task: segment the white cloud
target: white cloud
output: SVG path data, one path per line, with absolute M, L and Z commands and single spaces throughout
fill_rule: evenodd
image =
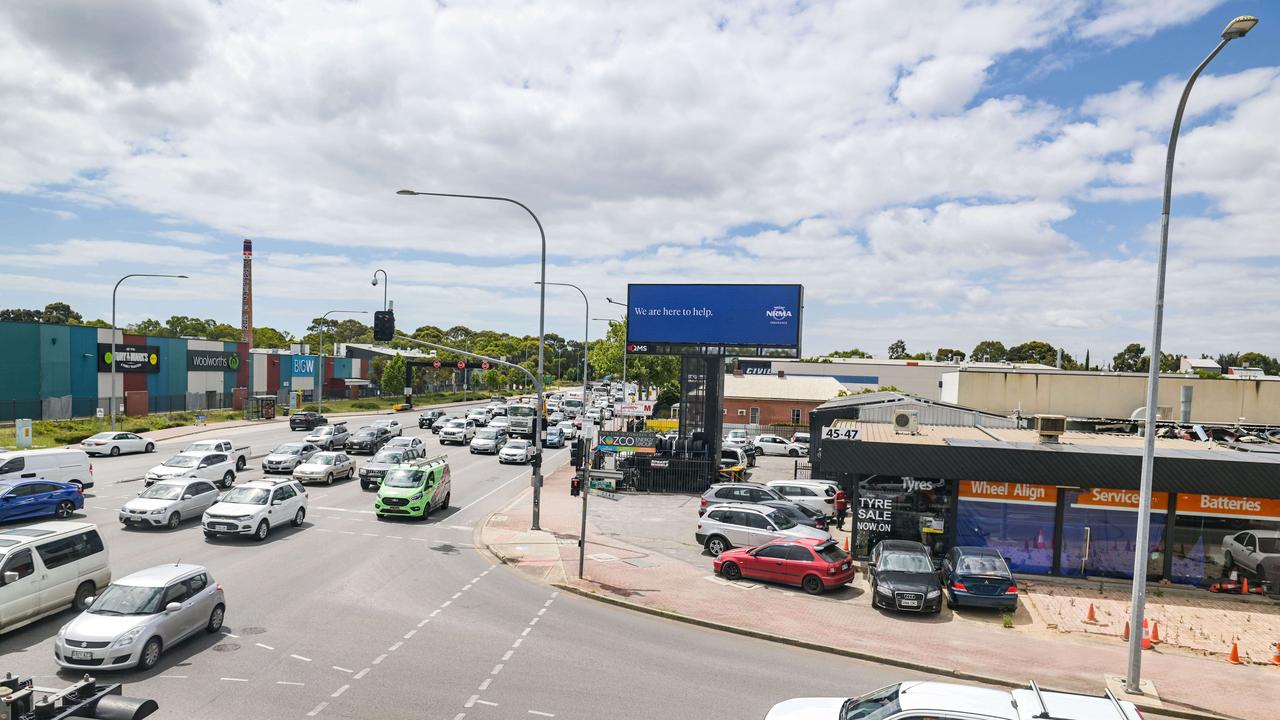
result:
M 78 219 L 79 215 L 71 211 L 36 207 L 29 207 L 28 209 L 33 212 L 51 215 L 60 220 L 67 221 Z
M 1199 18 L 1211 9 L 1222 4 L 1224 0 L 1101 0 L 1096 2 L 1093 15 L 1077 29 L 1076 34 L 1082 38 L 1098 40 L 1109 45 L 1118 46 L 1153 35 L 1167 27 L 1183 24 Z

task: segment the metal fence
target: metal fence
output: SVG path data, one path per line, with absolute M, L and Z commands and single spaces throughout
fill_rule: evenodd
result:
M 68 420 L 78 418 L 93 418 L 100 407 L 106 417 L 110 416 L 111 398 L 60 396 L 34 400 L 0 400 L 0 422 L 11 422 L 20 418 L 36 420 Z M 201 392 L 178 395 L 147 395 L 147 413 L 162 413 L 225 409 L 230 407 L 233 396 L 219 392 Z M 114 399 L 121 405 L 127 404 L 125 396 L 119 396 Z
M 699 458 L 661 457 L 649 454 L 623 455 L 617 459 L 616 468 L 624 474 L 618 490 L 626 491 L 668 493 L 703 493 L 716 479 L 720 464 Z

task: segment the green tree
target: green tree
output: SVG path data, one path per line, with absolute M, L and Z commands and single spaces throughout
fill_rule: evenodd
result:
M 255 327 L 254 332 L 254 346 L 260 348 L 271 348 L 280 349 L 287 348 L 292 340 L 292 335 L 287 332 L 282 332 L 270 327 Z
M 1275 375 L 1280 374 L 1280 364 L 1276 359 L 1259 352 L 1251 351 L 1239 355 L 1237 359 L 1240 367 L 1260 368 L 1268 375 Z
M 947 348 L 939 348 L 934 355 L 934 359 L 941 362 L 952 362 L 950 361 L 963 362 L 967 356 L 964 352 L 957 349 Z
M 978 343 L 969 355 L 971 361 L 978 362 L 1004 362 L 1008 360 L 1009 352 L 1003 343 L 997 340 L 985 340 Z
M 51 324 L 78 324 L 82 322 L 82 318 L 81 314 L 73 310 L 67 303 L 61 302 L 54 302 L 46 305 L 42 313 L 41 322 Z
M 1057 366 L 1057 349 L 1046 341 L 1034 340 L 1009 348 L 1007 360 L 1014 363 L 1038 363 L 1050 366 Z M 1063 353 L 1063 366 L 1066 368 L 1075 364 L 1068 354 Z
M 381 373 L 379 386 L 384 394 L 400 394 L 405 385 L 405 376 L 406 370 L 404 357 L 398 354 L 387 361 Z
M 133 334 L 161 336 L 169 334 L 165 325 L 156 320 L 149 318 L 127 326 L 127 330 Z
M 871 358 L 872 355 L 858 348 L 853 348 L 849 350 L 837 351 L 828 354 L 828 357 L 835 358 Z
M 1120 372 L 1137 372 L 1142 371 L 1145 364 L 1145 347 L 1138 343 L 1131 343 L 1113 357 L 1112 366 L 1113 370 Z
M 888 351 L 888 359 L 901 359 L 907 357 L 907 352 L 905 343 L 902 339 L 898 339 L 889 346 Z
M 0 321 L 15 322 L 37 323 L 42 322 L 43 313 L 38 310 L 24 309 L 17 308 L 13 309 L 6 309 L 0 310 Z

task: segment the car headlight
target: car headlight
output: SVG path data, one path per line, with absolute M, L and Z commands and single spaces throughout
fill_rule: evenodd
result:
M 892 595 L 892 589 L 886 587 L 882 585 L 877 585 L 876 587 L 877 593 L 885 595 Z
M 128 631 L 119 637 L 114 644 L 115 647 L 122 647 L 131 645 L 142 632 L 144 628 L 140 626 Z
M 935 589 L 927 591 L 926 595 L 926 599 L 933 599 L 939 597 L 940 593 L 940 590 Z
M 60 627 L 57 634 L 57 638 L 60 640 L 63 640 L 65 636 L 65 633 L 70 623 L 67 623 Z
M 164 514 L 165 510 L 166 509 L 161 509 L 151 510 L 149 514 L 154 515 L 159 515 Z
M 240 521 L 246 521 L 251 519 L 252 515 L 243 515 L 239 516 L 232 517 L 233 520 Z
M 417 501 L 422 499 L 423 498 L 423 494 L 424 493 L 420 492 L 411 497 L 411 501 Z

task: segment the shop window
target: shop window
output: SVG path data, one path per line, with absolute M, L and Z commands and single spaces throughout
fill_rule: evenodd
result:
M 750 408 L 749 423 L 754 425 L 755 424 L 759 424 L 759 408 L 757 407 Z
M 737 411 L 737 415 L 740 416 L 746 416 L 747 413 L 745 409 L 738 409 Z
M 1137 490 L 1090 489 L 1065 491 L 1066 497 L 1062 530 L 1062 550 L 1059 570 L 1062 575 L 1132 578 L 1137 526 Z M 1149 531 L 1148 579 L 1158 579 L 1162 573 L 1164 554 L 1164 532 L 1168 502 L 1167 493 L 1154 493 Z
M 802 421 L 802 411 L 799 409 L 793 409 L 791 412 L 791 424 L 800 424 Z
M 999 551 L 1013 572 L 1049 574 L 1052 569 L 1054 542 L 1055 509 L 1053 505 L 1035 505 L 967 500 L 961 497 L 958 506 L 956 545 L 990 547 Z
M 855 555 L 866 556 L 878 541 L 886 539 L 912 540 L 925 544 L 936 556 L 945 553 L 944 534 L 947 519 L 953 499 L 953 492 L 948 481 L 935 479 L 889 476 L 873 476 L 860 481 L 853 550 Z
M 1232 569 L 1255 578 L 1273 563 L 1280 563 L 1280 500 L 1205 495 L 1178 494 L 1171 544 L 1172 566 L 1171 581 L 1206 586 L 1230 575 Z

